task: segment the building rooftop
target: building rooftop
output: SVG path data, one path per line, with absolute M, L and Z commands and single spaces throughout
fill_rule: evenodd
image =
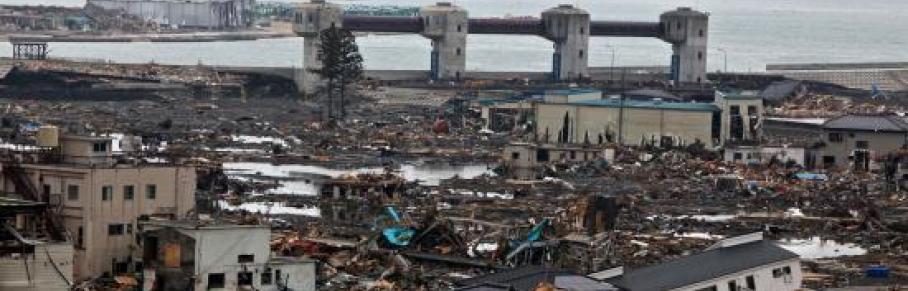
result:
M 882 116 L 846 115 L 845 115 L 839 117 L 830 119 L 823 124 L 823 128 L 828 129 L 845 130 L 862 131 L 885 132 L 908 132 L 908 124 L 900 117 L 892 115 Z
M 168 228 L 193 229 L 250 229 L 263 228 L 270 229 L 270 226 L 266 225 L 247 225 L 224 223 L 220 223 L 212 221 L 205 221 L 183 220 L 178 221 L 166 220 L 148 220 L 139 222 L 144 225 Z
M 600 100 L 586 100 L 573 102 L 569 104 L 592 106 L 614 107 L 633 108 L 658 109 L 669 110 L 692 111 L 719 111 L 718 107 L 711 103 L 682 103 L 678 102 L 650 101 L 626 100 L 623 101 L 615 99 L 602 99 Z
M 799 258 L 797 254 L 778 246 L 770 241 L 760 240 L 711 249 L 699 253 L 656 265 L 626 272 L 620 277 L 609 282 L 621 288 L 637 291 L 653 291 L 670 290 L 682 287 L 769 264 Z
M 526 266 L 508 270 L 463 280 L 457 284 L 467 287 L 456 290 L 509 290 L 526 291 L 533 290 L 541 282 L 545 282 L 552 283 L 562 290 L 618 290 L 609 284 L 598 282 L 588 277 L 577 275 L 565 269 L 558 269 L 541 266 Z
M 579 94 L 598 93 L 602 93 L 602 91 L 598 89 L 588 88 L 572 88 L 570 89 L 562 89 L 548 90 L 544 91 L 544 94 L 549 95 L 574 95 Z
M 717 92 L 717 94 L 721 94 L 723 99 L 734 100 L 761 100 L 762 98 L 759 91 L 732 91 L 730 92 Z

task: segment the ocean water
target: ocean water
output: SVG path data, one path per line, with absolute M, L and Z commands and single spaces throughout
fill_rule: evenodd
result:
M 908 9 L 908 1 L 902 0 L 554 0 L 454 0 L 455 4 L 465 7 L 473 17 L 537 15 L 543 10 L 561 3 L 570 3 L 588 10 L 594 20 L 624 20 L 657 21 L 660 13 L 681 6 L 686 6 L 711 13 L 710 33 L 709 70 L 720 70 L 726 65 L 721 48 L 727 51 L 729 69 L 737 71 L 762 71 L 768 63 L 908 61 L 908 32 L 908 17 L 902 16 Z M 54 43 L 49 50 L 52 57 L 59 57 L 141 63 L 152 61 L 160 63 L 290 67 L 302 65 L 302 40 L 298 38 L 253 41 L 208 43 L 147 43 L 93 44 Z M 547 71 L 550 67 L 552 47 L 548 41 L 536 36 L 503 36 L 473 35 L 468 38 L 467 67 L 471 70 L 500 71 Z M 368 69 L 429 69 L 430 41 L 415 35 L 361 36 L 358 40 Z M 591 66 L 609 66 L 614 53 L 616 65 L 668 65 L 671 46 L 659 40 L 643 38 L 593 38 L 589 58 Z M 80 6 L 85 0 L 0 0 L 0 4 L 12 4 Z M 410 5 L 427 5 L 436 2 L 423 0 L 362 0 L 355 3 Z M 11 49 L 7 43 L 1 43 L 0 55 L 11 55 Z M 355 1 L 337 1 L 341 3 L 351 3 Z

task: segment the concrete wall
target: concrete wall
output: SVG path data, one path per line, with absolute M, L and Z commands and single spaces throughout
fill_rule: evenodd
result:
M 269 226 L 236 226 L 222 227 L 214 226 L 197 229 L 173 228 L 177 231 L 195 239 L 194 262 L 194 273 L 197 277 L 195 284 L 195 290 L 238 290 L 238 272 L 251 272 L 254 290 L 278 290 L 278 278 L 274 278 L 271 284 L 263 285 L 260 278 L 269 267 L 273 277 L 279 272 L 283 281 L 293 290 L 315 291 L 315 263 L 308 261 L 287 261 L 279 260 L 272 264 L 270 249 L 271 232 Z M 219 273 L 224 274 L 225 282 L 224 288 L 209 288 L 208 274 Z M 237 258 L 241 255 L 252 255 L 254 260 L 250 263 L 240 263 Z
M 77 280 L 91 278 L 113 270 L 112 261 L 123 262 L 137 253 L 133 253 L 135 246 L 136 219 L 141 215 L 160 214 L 181 217 L 194 208 L 196 181 L 195 168 L 178 166 L 168 167 L 148 166 L 144 167 L 104 168 L 92 168 L 62 165 L 23 165 L 33 183 L 40 191 L 46 186 L 50 191 L 51 201 L 59 198 L 62 204 L 63 225 L 73 238 L 76 246 L 74 273 Z M 109 224 L 123 224 L 126 229 L 122 235 L 108 235 Z M 127 184 L 135 186 L 133 200 L 124 200 L 124 188 Z M 102 186 L 112 186 L 112 200 L 102 201 Z M 14 192 L 14 185 L 3 176 L 2 191 Z M 156 185 L 156 194 L 154 199 L 148 199 L 146 195 L 147 185 Z M 71 185 L 78 188 L 77 199 L 70 199 L 66 193 Z M 132 233 L 127 233 L 126 225 L 132 225 Z M 82 245 L 78 244 L 81 230 Z
M 758 127 L 762 124 L 764 108 L 762 99 L 758 98 L 745 99 L 727 98 L 722 97 L 721 94 L 717 94 L 715 104 L 722 110 L 721 117 L 721 131 L 720 135 L 723 142 L 727 141 L 758 140 L 762 137 L 762 129 Z M 743 135 L 733 136 L 731 127 L 732 123 L 732 107 L 738 108 L 743 130 Z M 749 108 L 755 108 L 754 114 L 749 113 Z M 753 127 L 758 128 L 754 133 L 750 129 Z
M 69 290 L 68 282 L 73 282 L 73 247 L 70 242 L 63 243 L 48 243 L 35 245 L 35 253 L 28 254 L 23 258 L 0 257 L 0 290 L 45 291 L 62 291 Z
M 600 136 L 603 142 L 621 142 L 627 145 L 641 145 L 644 140 L 649 141 L 655 139 L 658 145 L 662 136 L 670 136 L 675 137 L 675 143 L 691 144 L 698 140 L 708 146 L 713 146 L 711 130 L 713 113 L 709 111 L 694 111 L 641 108 L 624 108 L 563 104 L 551 104 L 539 103 L 536 109 L 536 133 L 539 141 L 549 143 L 558 143 L 558 132 L 564 127 L 565 115 L 570 120 L 568 143 L 582 143 L 587 139 L 594 144 L 599 144 Z M 619 140 L 618 132 L 622 132 Z
M 105 164 L 111 162 L 112 146 L 111 139 L 105 138 L 79 137 L 62 137 L 61 148 L 61 152 L 64 157 L 64 162 L 68 163 L 85 164 Z M 103 144 L 103 151 L 95 151 L 95 144 Z
M 235 27 L 244 27 L 250 25 L 254 0 L 207 0 L 203 1 L 145 0 L 88 0 L 87 4 L 92 4 L 106 9 L 117 10 L 123 10 L 130 14 L 165 25 L 173 25 L 181 27 L 220 28 Z
M 790 147 L 737 147 L 733 148 L 725 148 L 724 160 L 729 162 L 752 163 L 758 163 L 760 164 L 767 163 L 774 158 L 784 163 L 791 161 L 800 165 L 806 165 L 806 149 L 802 148 Z M 735 154 L 739 154 L 740 159 L 735 158 Z
M 708 281 L 676 289 L 672 291 L 696 291 L 715 286 L 717 291 L 734 291 L 736 290 L 729 290 L 728 282 L 734 281 L 738 287 L 746 287 L 746 276 L 753 276 L 756 284 L 756 290 L 791 291 L 800 290 L 802 279 L 802 275 L 799 258 L 768 265 L 753 269 L 724 276 Z M 791 275 L 775 278 L 772 270 L 788 266 L 791 270 Z

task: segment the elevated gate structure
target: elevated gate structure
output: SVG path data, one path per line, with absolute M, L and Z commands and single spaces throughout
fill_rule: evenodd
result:
M 671 79 L 678 83 L 701 83 L 706 81 L 706 55 L 708 35 L 708 14 L 684 7 L 663 13 L 656 22 L 602 21 L 593 21 L 587 11 L 566 3 L 542 12 L 541 18 L 469 18 L 467 11 L 448 2 L 440 2 L 435 5 L 422 7 L 418 16 L 407 17 L 393 16 L 355 16 L 345 15 L 341 6 L 319 0 L 301 4 L 295 15 L 294 32 L 304 38 L 304 61 L 302 75 L 297 78 L 304 93 L 313 93 L 320 80 L 311 71 L 322 66 L 317 58 L 320 33 L 332 26 L 360 32 L 383 32 L 420 34 L 432 41 L 430 77 L 435 80 L 458 80 L 464 77 L 466 62 L 466 35 L 471 34 L 537 35 L 552 41 L 554 45 L 551 74 L 553 80 L 565 81 L 587 79 L 590 75 L 588 65 L 589 37 L 642 37 L 657 38 L 672 44 L 671 69 Z

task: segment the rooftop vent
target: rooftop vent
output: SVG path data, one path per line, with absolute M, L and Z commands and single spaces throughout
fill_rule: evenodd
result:
M 451 7 L 452 5 L 452 3 L 450 2 L 437 2 L 437 6 L 447 7 Z
M 571 4 L 559 4 L 558 7 L 561 8 L 573 8 L 573 5 Z

